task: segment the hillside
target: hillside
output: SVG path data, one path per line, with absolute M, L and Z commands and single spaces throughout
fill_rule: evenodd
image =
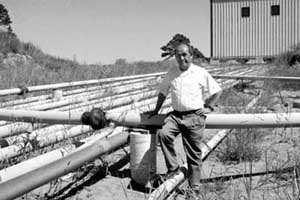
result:
M 27 85 L 34 85 L 72 81 L 80 80 L 97 79 L 104 77 L 109 77 L 135 74 L 150 73 L 164 71 L 171 65 L 173 61 L 168 61 L 164 62 L 160 61 L 156 62 L 149 62 L 141 61 L 129 63 L 124 59 L 117 59 L 115 64 L 106 65 L 92 64 L 94 65 L 81 64 L 75 61 L 70 60 L 50 55 L 44 52 L 33 44 L 20 41 L 20 40 L 15 33 L 5 32 L 0 32 L 0 69 L 1 73 L 0 77 L 3 84 L 1 84 L 0 88 L 9 88 Z

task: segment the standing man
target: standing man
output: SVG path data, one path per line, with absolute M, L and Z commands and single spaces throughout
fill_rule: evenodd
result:
M 202 165 L 201 150 L 200 145 L 203 139 L 203 132 L 205 128 L 205 124 L 206 114 L 213 111 L 213 107 L 218 98 L 219 98 L 221 89 L 219 85 L 205 69 L 192 63 L 193 55 L 192 47 L 187 43 L 180 43 L 175 48 L 175 56 L 178 66 L 171 68 L 160 85 L 158 91 L 159 92 L 156 107 L 153 111 L 147 112 L 152 116 L 158 114 L 159 111 L 169 91 L 171 94 L 172 106 L 174 110 L 166 118 L 158 136 L 165 159 L 169 177 L 179 172 L 180 168 L 177 159 L 176 152 L 174 148 L 174 141 L 177 135 L 180 133 L 182 134 L 183 146 L 187 157 L 189 186 L 196 195 L 199 191 L 201 170 Z

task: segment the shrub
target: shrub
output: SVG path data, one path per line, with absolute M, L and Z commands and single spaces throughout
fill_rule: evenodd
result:
M 16 35 L 11 33 L 5 32 L 0 32 L 0 52 L 6 55 L 9 53 L 19 53 L 21 50 L 21 44 L 19 40 L 16 36 Z
M 262 136 L 259 131 L 250 129 L 239 129 L 231 133 L 220 146 L 218 151 L 217 152 L 216 156 L 221 162 L 226 163 L 235 163 L 235 164 L 239 163 L 243 161 L 257 161 L 259 160 L 261 156 L 261 152 L 257 145 L 257 143 Z
M 278 66 L 282 65 L 286 66 L 290 66 L 289 67 L 294 65 L 298 62 L 299 64 L 300 60 L 300 43 L 297 44 L 291 48 L 292 49 L 283 53 L 278 56 L 277 57 L 274 62 Z

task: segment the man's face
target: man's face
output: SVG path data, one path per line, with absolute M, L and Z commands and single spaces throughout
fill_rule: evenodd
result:
M 188 69 L 192 61 L 192 55 L 190 54 L 188 46 L 184 44 L 182 44 L 178 46 L 175 51 L 175 57 L 179 65 L 179 69 L 182 71 L 184 71 Z

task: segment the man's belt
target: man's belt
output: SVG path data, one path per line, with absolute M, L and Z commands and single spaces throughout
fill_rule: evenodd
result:
M 183 111 L 179 111 L 175 110 L 172 112 L 176 115 L 181 115 L 196 114 L 203 114 L 203 111 L 201 107 L 200 109 L 193 110 Z

